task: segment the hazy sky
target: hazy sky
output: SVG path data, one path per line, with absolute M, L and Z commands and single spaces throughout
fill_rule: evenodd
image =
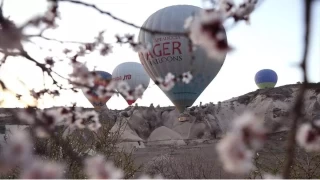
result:
M 254 82 L 254 76 L 257 71 L 264 68 L 274 69 L 278 75 L 278 81 L 277 86 L 294 83 L 302 80 L 302 73 L 296 66 L 301 59 L 303 40 L 303 26 L 302 22 L 303 5 L 301 0 L 264 0 L 263 4 L 251 15 L 251 25 L 241 23 L 232 29 L 227 31 L 228 42 L 236 49 L 227 55 L 225 63 L 217 76 L 198 98 L 195 104 L 221 101 L 226 100 L 258 89 Z M 91 9 L 67 3 L 62 3 L 60 8 L 62 18 L 59 22 L 59 28 L 44 35 L 58 39 L 91 42 L 99 31 L 106 29 L 107 42 L 115 42 L 114 34 L 120 34 L 133 33 L 137 34 L 139 30 L 120 23 Z M 202 0 L 90 0 L 90 3 L 94 3 L 98 6 L 125 20 L 141 25 L 152 13 L 167 6 L 181 4 L 188 4 L 202 7 Z M 42 72 L 31 63 L 21 58 L 12 58 L 0 69 L 0 78 L 5 81 L 10 88 L 20 93 L 26 93 L 25 87 L 19 83 L 18 79 L 22 80 L 29 89 L 34 88 L 39 89 L 43 88 L 43 81 Z M 88 62 L 88 66 L 92 69 L 97 65 L 97 70 L 103 70 L 111 73 L 118 64 L 129 61 L 140 62 L 138 55 L 127 46 L 114 45 L 113 53 L 105 57 L 101 57 L 98 53 L 87 56 L 84 60 Z M 20 24 L 32 16 L 45 11 L 47 5 L 45 0 L 6 0 L 4 6 L 4 14 Z M 320 82 L 320 20 L 320 4 L 317 0 L 313 10 L 312 37 L 309 64 L 309 77 L 312 82 Z M 77 47 L 77 46 L 38 40 L 36 45 L 28 44 L 27 48 L 32 56 L 41 61 L 47 56 L 58 56 L 65 47 Z M 79 106 L 93 107 L 82 93 L 63 92 L 62 96 L 53 100 L 47 97 L 41 107 L 68 105 L 73 102 L 77 102 Z M 145 92 L 143 98 L 136 101 L 139 105 L 148 106 L 152 103 L 163 106 L 173 105 L 159 88 L 151 80 L 149 87 Z M 113 96 L 107 104 L 110 109 L 122 109 L 128 106 L 122 97 Z M 71 70 L 68 64 L 64 62 L 56 66 L 55 70 L 66 76 Z M 24 105 L 6 95 L 7 101 L 2 105 L 8 107 L 19 107 Z M 49 87 L 50 81 L 46 80 Z M 42 51 L 39 46 L 43 47 Z

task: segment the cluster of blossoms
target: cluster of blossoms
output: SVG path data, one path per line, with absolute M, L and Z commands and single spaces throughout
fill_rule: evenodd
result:
M 155 81 L 155 84 L 159 86 L 162 90 L 167 91 L 171 90 L 174 86 L 176 82 L 180 82 L 180 81 L 187 84 L 191 81 L 193 77 L 190 71 L 188 71 L 176 76 L 174 75 L 170 72 L 163 78 L 161 77 L 157 77 Z M 116 35 L 117 43 L 122 44 L 128 43 L 132 47 L 134 51 L 139 52 L 146 52 L 150 51 L 152 47 L 151 44 L 146 44 L 135 42 L 134 41 L 134 35 L 133 35 L 128 34 L 123 37 Z M 122 86 L 127 88 L 122 88 L 123 90 L 127 89 L 127 92 L 121 92 L 125 97 L 129 97 L 126 99 L 130 100 L 133 98 L 132 95 L 135 92 L 130 92 L 126 85 L 122 82 Z M 139 93 L 140 92 L 143 93 L 143 91 L 139 91 L 144 87 L 140 86 L 142 87 L 136 87 L 139 89 L 135 89 L 139 92 L 137 93 L 136 92 L 138 98 L 140 98 Z
M 88 52 L 92 52 L 98 50 L 99 50 L 100 54 L 100 55 L 105 56 L 111 53 L 112 53 L 112 46 L 109 44 L 104 42 L 104 36 L 103 38 L 104 31 L 101 31 L 95 39 L 95 41 L 91 43 L 86 43 L 82 46 L 79 47 L 80 51 L 78 53 L 79 56 L 83 56 Z
M 36 133 L 39 137 L 49 137 L 51 133 L 55 130 L 57 126 L 65 126 L 71 128 L 75 128 L 82 129 L 86 128 L 93 131 L 97 131 L 101 126 L 99 119 L 99 115 L 94 111 L 86 111 L 82 108 L 73 106 L 74 107 L 66 107 L 53 109 L 49 109 L 41 110 L 30 107 L 21 112 L 17 115 L 20 121 L 24 122 L 33 126 Z
M 225 137 L 221 140 L 217 146 L 217 150 L 219 154 L 220 159 L 223 164 L 225 170 L 232 173 L 246 173 L 253 169 L 252 159 L 255 153 L 255 151 L 262 147 L 267 137 L 267 129 L 264 127 L 263 120 L 248 111 L 242 115 L 234 120 L 232 124 L 231 131 L 227 133 Z
M 29 134 L 26 130 L 15 130 L 9 136 L 6 146 L 1 148 L 0 157 L 0 173 L 3 174 L 9 173 L 12 169 L 18 166 L 21 170 L 19 178 L 24 179 L 64 179 L 67 172 L 65 163 L 61 162 L 56 162 L 42 159 L 36 155 L 33 154 L 34 149 L 32 139 Z M 124 171 L 114 166 L 113 162 L 106 161 L 103 155 L 98 154 L 86 158 L 83 163 L 84 167 L 84 171 L 88 179 L 124 179 Z M 150 177 L 145 175 L 141 175 L 140 179 L 153 179 Z M 162 179 L 162 176 L 157 176 L 156 179 Z
M 73 69 L 72 73 L 69 75 L 71 79 L 70 83 L 80 88 L 85 92 L 87 96 L 97 96 L 101 98 L 111 97 L 114 93 L 119 93 L 123 95 L 127 100 L 132 100 L 137 99 L 142 97 L 142 95 L 146 88 L 141 84 L 136 87 L 132 90 L 126 81 L 110 81 L 107 86 L 97 85 L 94 84 L 94 81 L 99 75 L 94 72 L 89 71 L 88 67 L 83 63 L 77 61 L 74 57 L 70 63 Z M 182 82 L 188 84 L 193 79 L 192 72 L 188 71 L 176 77 L 171 73 L 167 74 L 164 79 L 160 77 L 156 79 L 155 84 L 159 86 L 162 90 L 168 91 L 173 88 L 176 82 Z
M 169 72 L 165 77 L 164 79 L 159 77 L 156 79 L 155 84 L 159 86 L 162 90 L 167 91 L 171 90 L 174 86 L 176 82 L 182 82 L 187 84 L 191 81 L 193 77 L 190 71 L 183 73 L 180 75 L 176 77 L 176 76 Z
M 106 86 L 102 85 L 98 85 L 94 84 L 95 79 L 99 78 L 97 73 L 93 72 L 90 72 L 86 65 L 83 63 L 76 61 L 72 61 L 71 64 L 73 68 L 73 72 L 70 74 L 71 80 L 71 84 L 75 85 L 75 86 L 80 88 L 85 92 L 86 96 L 92 97 L 105 98 L 111 97 L 113 94 L 118 93 L 122 94 L 127 100 L 132 100 L 136 99 L 141 98 L 144 91 L 145 91 L 145 87 L 141 84 L 137 86 L 133 89 L 130 88 L 129 84 L 125 81 L 115 81 L 111 80 Z
M 17 166 L 21 169 L 20 178 L 25 179 L 39 179 L 63 178 L 64 171 L 65 167 L 63 163 L 59 163 L 46 160 L 42 160 L 38 157 L 33 154 L 33 143 L 31 138 L 29 134 L 26 130 L 15 130 L 9 136 L 6 146 L 1 148 L 0 161 L 0 171 L 3 175 L 7 173 Z
M 305 123 L 300 126 L 298 130 L 296 138 L 297 142 L 300 146 L 304 148 L 308 151 L 320 151 L 320 120 L 318 119 L 317 119 L 310 123 Z
M 231 50 L 232 48 L 228 46 L 227 40 L 226 33 L 224 29 L 223 24 L 227 19 L 233 18 L 236 22 L 240 20 L 249 20 L 249 16 L 253 11 L 258 0 L 247 0 L 237 6 L 232 0 L 220 0 L 218 4 L 213 8 L 200 11 L 199 15 L 188 17 L 190 18 L 186 19 L 184 27 L 189 31 L 189 36 L 193 44 L 198 45 L 204 48 L 209 56 L 218 59 L 224 59 L 226 52 Z

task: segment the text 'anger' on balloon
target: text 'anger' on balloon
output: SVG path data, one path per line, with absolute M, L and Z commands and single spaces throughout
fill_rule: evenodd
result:
M 181 47 L 182 43 L 181 42 L 176 40 L 174 41 L 170 41 L 168 37 L 158 37 L 153 40 L 153 44 L 151 49 L 149 51 L 145 52 L 141 52 L 140 51 L 139 56 L 145 58 L 146 62 L 147 60 L 150 65 L 152 65 L 166 62 L 179 61 L 183 60 L 182 56 L 182 51 Z M 174 39 L 180 38 L 181 37 L 176 36 Z

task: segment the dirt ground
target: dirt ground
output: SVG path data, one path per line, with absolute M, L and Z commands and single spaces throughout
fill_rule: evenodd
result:
M 286 138 L 288 134 L 287 132 L 279 132 L 277 133 L 270 134 L 264 148 L 257 152 L 256 156 L 253 160 L 253 163 L 258 167 L 254 170 L 249 174 L 239 175 L 227 173 L 223 169 L 215 149 L 216 145 L 219 140 L 204 140 L 190 141 L 186 146 L 166 146 L 156 145 L 148 146 L 146 143 L 146 148 L 136 150 L 134 154 L 136 165 L 141 164 L 145 166 L 145 172 L 160 172 L 169 178 L 176 179 L 222 179 L 245 178 L 261 178 L 261 175 L 267 173 L 273 173 L 280 174 L 283 167 L 285 151 L 286 149 Z M 297 157 L 293 169 L 292 178 L 320 178 L 320 158 L 319 154 L 309 154 L 298 148 L 296 152 Z M 166 160 L 160 161 L 161 157 Z M 166 163 L 162 161 L 171 161 Z

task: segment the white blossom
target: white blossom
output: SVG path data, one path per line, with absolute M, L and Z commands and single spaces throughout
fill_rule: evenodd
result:
M 73 69 L 72 73 L 68 75 L 73 79 L 73 80 L 75 83 L 79 83 L 79 84 L 92 86 L 95 76 L 92 75 L 86 65 L 80 62 L 72 62 L 71 64 Z
M 80 118 L 81 119 L 77 119 L 74 124 L 73 127 L 75 127 L 79 129 L 83 129 L 87 126 L 84 125 L 84 119 Z
M 128 96 L 129 94 L 130 87 L 127 82 L 123 81 L 119 81 L 117 85 L 117 88 L 119 92 L 125 96 Z
M 77 54 L 79 56 L 84 56 L 86 53 L 86 51 L 84 47 L 81 46 L 80 45 L 79 50 Z
M 194 19 L 194 16 L 190 16 L 187 18 L 186 19 L 184 23 L 184 29 L 189 29 L 191 26 Z
M 100 31 L 97 37 L 95 37 L 95 43 L 98 44 L 105 42 L 104 41 L 104 36 L 103 36 L 105 31 L 101 31 L 101 33 Z
M 182 81 L 187 84 L 191 81 L 193 77 L 190 71 L 186 72 L 181 75 L 183 76 Z
M 159 85 L 162 90 L 167 91 L 171 90 L 173 88 L 175 84 L 174 80 L 175 76 L 171 73 L 169 72 L 165 77 L 165 78 L 163 81 L 161 78 L 160 82 L 161 81 L 160 85 Z
M 235 11 L 234 16 L 237 19 L 244 19 L 248 20 L 249 19 L 249 15 L 252 13 L 255 8 L 255 6 L 257 2 L 256 0 L 245 0 L 242 4 L 241 3 Z
M 218 6 L 219 9 L 224 11 L 227 12 L 233 12 L 235 5 L 235 4 L 234 0 L 220 0 Z
M 171 90 L 174 86 L 175 85 L 174 82 L 170 81 L 172 82 L 166 82 L 168 83 L 164 82 L 160 84 L 159 85 L 159 86 L 162 90 L 167 91 Z
M 89 177 L 87 178 L 94 179 L 119 179 L 123 178 L 123 171 L 120 169 L 116 168 L 112 162 L 106 162 L 104 157 L 101 155 L 96 155 L 96 156 L 88 158 L 85 161 L 85 172 Z
M 133 46 L 131 46 L 135 52 L 145 53 L 149 52 L 152 47 L 153 46 L 149 43 L 145 44 L 136 44 Z
M 209 56 L 215 59 L 219 60 L 223 60 L 225 56 L 226 52 L 230 50 L 227 44 L 226 38 L 222 39 L 217 39 L 217 34 L 224 33 L 224 30 L 222 24 L 225 19 L 227 15 L 220 11 L 212 11 L 208 12 L 203 9 L 200 13 L 192 18 L 187 19 L 187 22 L 185 22 L 185 26 L 188 27 L 189 32 L 189 36 L 192 42 L 196 45 L 198 45 L 204 48 Z
M 44 119 L 49 118 L 51 117 L 53 122 L 52 123 L 52 127 L 59 123 L 65 119 L 65 116 L 62 115 L 60 109 L 55 109 L 51 108 L 53 109 L 41 110 L 40 111 L 40 112 L 37 117 L 37 118 L 41 120 L 46 120 Z
M 82 116 L 82 110 L 81 112 L 79 108 L 77 108 L 73 111 L 71 111 L 67 114 L 69 115 L 68 118 L 66 118 L 63 124 L 64 125 L 71 128 L 72 129 L 77 128 L 81 129 L 85 128 L 84 124 L 82 123 L 84 122 Z
M 239 116 L 238 118 L 234 119 L 232 126 L 232 133 L 237 134 L 250 148 L 257 149 L 262 147 L 266 139 L 266 135 L 267 131 L 263 123 L 263 119 L 260 118 L 254 115 L 254 114 L 250 112 L 246 112 Z
M 164 79 L 163 81 L 163 78 L 159 77 L 156 77 L 156 81 L 160 84 L 163 83 Z
M 19 129 L 19 130 L 12 130 L 8 137 L 8 141 L 6 145 L 2 147 L 1 160 L 9 165 L 23 165 L 21 166 L 27 165 L 30 160 L 31 160 L 33 148 L 32 141 L 29 134 L 24 130 Z
M 98 86 L 96 90 L 95 91 L 98 97 L 102 99 L 111 97 L 113 94 L 113 92 L 108 90 L 107 89 L 107 88 L 102 86 Z
M 62 179 L 64 175 L 64 171 L 65 167 L 64 164 L 53 162 L 39 160 L 35 160 L 24 169 L 23 170 L 20 177 L 22 179 Z
M 41 127 L 36 127 L 34 128 L 35 134 L 38 136 L 36 137 L 43 138 L 49 138 L 50 136 L 51 135 L 47 132 L 48 131 L 44 129 L 44 127 L 39 126 Z
M 87 127 L 89 130 L 97 132 L 96 131 L 102 126 L 100 122 L 93 122 L 95 123 L 90 123 Z
M 101 127 L 101 125 L 99 121 L 99 116 L 97 112 L 93 111 L 87 111 L 82 114 L 82 120 L 88 120 L 93 122 L 88 122 L 90 123 L 86 126 L 89 130 L 96 131 Z M 86 127 L 82 124 L 81 128 L 82 128 Z
M 165 82 L 173 81 L 175 77 L 170 71 L 165 77 Z
M 88 119 L 89 119 L 94 122 L 99 122 L 99 114 L 95 111 L 86 111 L 81 114 L 81 118 Z
M 144 94 L 145 89 L 142 84 L 139 84 L 135 89 L 133 93 L 134 100 L 135 99 L 142 98 L 143 92 Z
M 114 88 L 115 90 L 117 86 L 117 82 L 115 81 L 110 81 L 106 87 L 106 90 L 109 91 L 114 91 Z
M 313 128 L 311 123 L 305 123 L 300 126 L 297 132 L 296 138 L 297 142 L 300 146 L 304 148 L 308 151 L 320 151 L 320 129 L 319 131 L 320 125 L 320 120 L 316 120 L 315 122 L 314 120 L 314 127 Z
M 34 124 L 35 120 L 35 119 L 34 115 L 30 113 L 25 110 L 19 112 L 18 111 L 17 116 L 19 120 L 28 124 Z
M 68 126 L 72 124 L 73 119 L 72 119 L 74 115 L 76 121 L 78 118 L 81 118 L 82 109 L 79 107 L 75 107 L 74 111 L 71 110 L 71 108 L 59 108 L 58 111 L 60 112 L 60 116 L 63 120 L 64 121 L 59 121 L 57 124 L 57 126 L 60 125 Z
M 217 151 L 220 159 L 223 164 L 224 169 L 229 172 L 234 173 L 238 173 L 240 174 L 249 172 L 253 167 L 252 160 L 253 156 L 253 152 L 247 149 L 246 145 L 244 143 L 240 137 L 234 134 L 230 133 L 229 132 L 217 145 Z

